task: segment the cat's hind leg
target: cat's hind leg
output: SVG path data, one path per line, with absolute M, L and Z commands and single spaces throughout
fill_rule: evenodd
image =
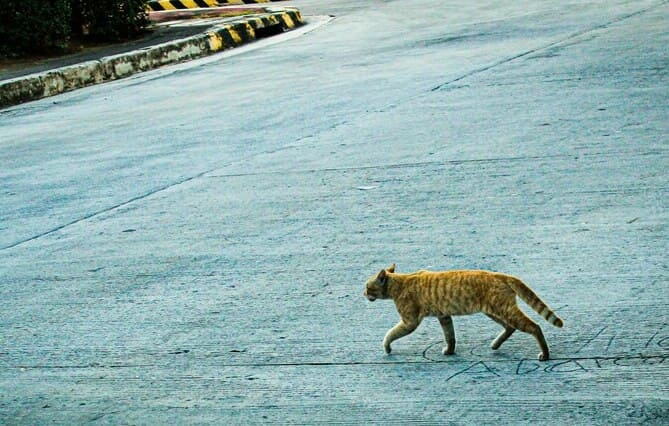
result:
M 540 327 L 537 324 L 524 314 L 516 304 L 507 306 L 505 310 L 500 313 L 499 317 L 510 326 L 514 328 L 534 336 L 542 352 L 538 356 L 539 361 L 544 361 L 549 359 L 549 349 L 542 331 Z
M 491 344 L 491 349 L 496 350 L 514 333 L 516 329 L 508 325 L 499 319 L 492 315 L 485 314 L 490 318 L 505 328 L 493 341 Z
M 455 334 L 453 326 L 452 317 L 448 315 L 438 317 L 441 327 L 443 331 L 446 345 L 442 351 L 443 355 L 451 355 L 455 353 L 455 347 L 456 343 Z
M 418 326 L 421 322 L 410 323 L 404 322 L 402 319 L 398 324 L 389 330 L 386 334 L 383 341 L 383 346 L 386 354 L 390 354 L 392 350 L 391 345 L 392 342 L 413 332 Z

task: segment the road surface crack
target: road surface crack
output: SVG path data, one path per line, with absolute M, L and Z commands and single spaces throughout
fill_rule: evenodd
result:
M 536 48 L 525 51 L 520 53 L 500 60 L 486 66 L 481 67 L 468 72 L 460 76 L 440 84 L 430 89 L 431 92 L 442 90 L 451 85 L 474 75 L 480 74 L 505 64 L 530 55 L 553 48 L 590 33 L 607 28 L 615 24 L 629 19 L 645 13 L 669 3 L 669 1 L 663 1 L 654 5 L 625 14 L 599 25 L 578 31 L 558 40 Z M 396 106 L 396 103 L 391 106 Z

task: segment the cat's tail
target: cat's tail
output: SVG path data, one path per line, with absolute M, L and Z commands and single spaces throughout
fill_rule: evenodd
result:
M 564 323 L 536 293 L 518 278 L 508 276 L 507 283 L 522 300 L 549 323 L 557 327 L 563 327 Z

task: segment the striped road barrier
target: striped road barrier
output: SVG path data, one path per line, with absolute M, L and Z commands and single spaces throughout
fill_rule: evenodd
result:
M 280 0 L 152 0 L 147 3 L 146 7 L 148 11 L 158 11 L 184 9 L 204 8 L 231 5 L 266 3 L 273 1 L 282 1 Z
M 268 37 L 294 28 L 304 23 L 298 9 L 286 9 L 279 11 L 247 16 L 213 27 L 197 35 L 154 46 L 52 70 L 8 80 L 0 81 L 0 109 L 9 106 L 54 95 L 103 82 L 127 77 L 136 73 L 208 55 L 244 44 L 260 38 Z

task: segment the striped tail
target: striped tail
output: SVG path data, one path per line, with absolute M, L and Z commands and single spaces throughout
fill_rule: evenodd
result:
M 507 283 L 522 300 L 536 312 L 552 325 L 560 328 L 563 327 L 563 322 L 533 290 L 520 280 L 514 277 L 509 277 Z

